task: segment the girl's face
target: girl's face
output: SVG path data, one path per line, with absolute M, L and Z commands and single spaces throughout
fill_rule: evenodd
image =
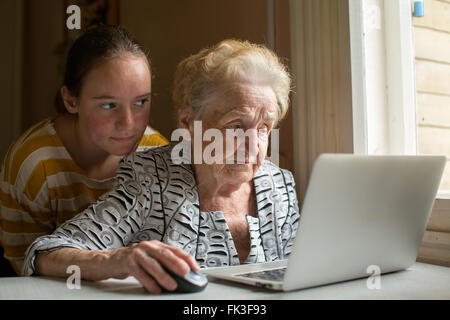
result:
M 75 103 L 75 109 L 69 112 L 78 114 L 79 133 L 84 141 L 111 155 L 122 156 L 134 151 L 142 137 L 149 120 L 151 88 L 151 76 L 146 60 L 141 57 L 128 56 L 121 58 L 114 58 L 103 61 L 89 72 L 84 79 L 80 94 Z

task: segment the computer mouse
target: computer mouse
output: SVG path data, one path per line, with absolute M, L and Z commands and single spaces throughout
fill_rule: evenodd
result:
M 163 266 L 164 270 L 177 282 L 177 288 L 173 291 L 168 291 L 170 290 L 162 289 L 166 292 L 189 293 L 198 292 L 204 290 L 208 283 L 208 279 L 206 275 L 198 272 L 191 271 L 183 277 L 176 274 L 169 269 Z

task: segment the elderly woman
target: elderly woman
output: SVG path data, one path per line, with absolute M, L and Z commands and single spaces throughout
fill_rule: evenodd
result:
M 178 126 L 194 134 L 194 121 L 201 121 L 203 132 L 212 128 L 226 135 L 231 128 L 257 133 L 244 144 L 245 161 L 229 163 L 241 149 L 235 142 L 232 154 L 224 152 L 223 160 L 212 163 L 175 163 L 172 158 L 174 144 L 127 156 L 123 159 L 117 172 L 117 187 L 86 210 L 62 225 L 51 235 L 38 238 L 28 249 L 23 273 L 67 277 L 66 268 L 70 265 L 79 265 L 83 279 L 97 280 L 134 276 L 150 293 L 160 293 L 161 289 L 174 290 L 177 284 L 162 267 L 164 266 L 180 276 L 200 268 L 270 261 L 288 258 L 300 217 L 292 174 L 265 159 L 269 134 L 286 113 L 289 101 L 290 81 L 289 75 L 274 53 L 262 46 L 234 40 L 225 40 L 211 48 L 203 50 L 179 63 L 175 77 L 173 97 L 178 111 Z M 199 150 L 198 146 L 192 146 L 191 151 Z

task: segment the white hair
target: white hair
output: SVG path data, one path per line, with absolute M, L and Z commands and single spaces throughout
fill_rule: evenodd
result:
M 264 84 L 271 87 L 277 99 L 278 111 L 278 121 L 284 117 L 288 110 L 291 79 L 286 67 L 274 53 L 263 45 L 254 44 L 247 41 L 229 40 L 221 42 L 210 48 L 204 49 L 180 62 L 175 74 L 173 93 L 173 98 L 175 105 L 178 110 L 188 107 L 192 110 L 195 119 L 201 116 L 203 108 L 208 105 L 208 102 L 215 98 L 217 94 L 225 85 L 238 82 Z

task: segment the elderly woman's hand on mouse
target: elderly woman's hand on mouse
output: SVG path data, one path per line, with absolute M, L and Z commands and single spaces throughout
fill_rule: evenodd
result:
M 163 268 L 167 268 L 176 274 L 183 276 L 192 271 L 197 271 L 200 269 L 194 258 L 180 249 L 155 240 L 149 241 L 142 241 L 123 248 L 119 248 L 114 250 L 88 251 L 70 248 L 65 248 L 50 252 L 42 253 L 36 256 L 35 264 L 36 272 L 40 274 L 49 274 L 62 277 L 67 276 L 65 271 L 69 265 L 76 265 L 80 268 L 81 278 L 88 280 L 104 280 L 109 278 L 124 279 L 131 276 L 135 277 L 143 286 L 147 290 L 151 293 L 158 294 L 164 289 L 171 291 L 175 289 L 177 285 L 175 281 Z
M 124 248 L 117 249 L 112 252 L 109 258 L 109 267 L 112 273 L 111 278 L 125 278 L 133 275 L 149 292 L 154 294 L 161 293 L 162 288 L 171 291 L 175 289 L 177 285 L 175 281 L 164 269 L 162 265 L 179 275 L 184 276 L 192 270 L 197 272 L 200 268 L 194 258 L 178 248 L 170 246 L 159 241 L 154 240 L 150 241 L 143 241 Z

